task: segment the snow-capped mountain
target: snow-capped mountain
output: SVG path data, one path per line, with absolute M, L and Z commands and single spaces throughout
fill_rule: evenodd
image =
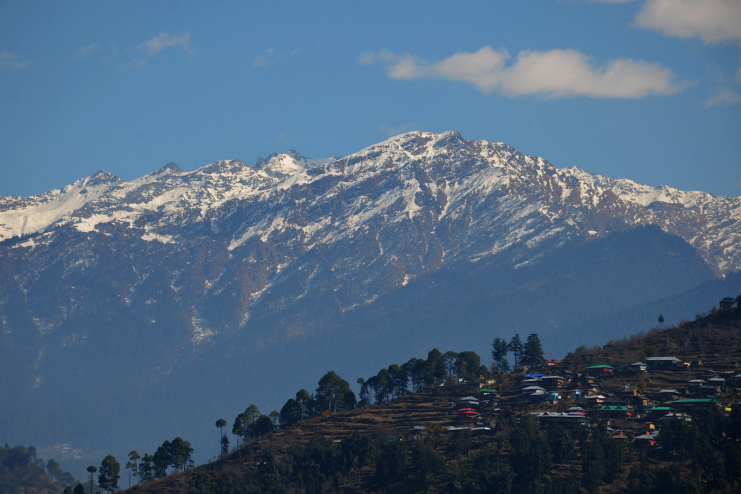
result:
M 230 252 L 253 240 L 287 235 L 300 244 L 302 252 L 366 235 L 369 230 L 376 231 L 377 260 L 384 257 L 383 231 L 406 221 L 423 239 L 418 247 L 436 252 L 433 263 L 458 259 L 478 260 L 523 243 L 530 248 L 552 237 L 593 236 L 638 225 L 653 224 L 690 242 L 718 274 L 741 268 L 741 198 L 718 197 L 702 192 L 685 192 L 665 186 L 653 187 L 626 180 L 591 174 L 576 167 L 558 169 L 543 159 L 524 155 L 504 144 L 465 140 L 454 131 L 438 135 L 411 131 L 342 159 L 310 160 L 293 151 L 274 154 L 251 167 L 237 160 L 220 161 L 191 172 L 183 172 L 174 163 L 129 183 L 102 171 L 58 190 L 27 198 L 0 197 L 0 240 L 73 226 L 79 232 L 89 232 L 105 224 L 125 222 L 145 240 L 165 242 L 184 240 L 193 235 L 191 228 L 209 227 L 215 237 L 227 242 Z M 402 279 L 425 267 L 427 262 L 411 260 L 405 267 Z M 50 241 L 49 235 L 18 244 L 22 248 Z M 527 254 L 518 254 L 519 262 L 528 262 Z
M 135 272 L 121 286 L 121 295 L 130 305 L 150 274 L 142 264 L 149 252 L 158 252 L 162 265 L 172 265 L 167 284 L 187 316 L 193 343 L 207 341 L 209 336 L 242 325 L 261 301 L 265 311 L 299 302 L 309 291 L 333 293 L 341 312 L 366 304 L 424 274 L 458 262 L 494 262 L 515 266 L 525 265 L 572 239 L 591 240 L 640 225 L 653 224 L 688 241 L 718 275 L 741 267 L 741 198 L 716 197 L 702 192 L 685 192 L 663 186 L 655 187 L 591 174 L 576 167 L 557 169 L 544 159 L 521 154 L 506 144 L 464 140 L 456 131 L 439 134 L 413 132 L 397 136 L 341 159 L 311 160 L 293 152 L 274 154 L 250 167 L 238 160 L 220 161 L 187 173 L 173 163 L 129 183 L 102 171 L 63 188 L 30 198 L 0 197 L 0 239 L 20 238 L 2 255 L 24 259 L 29 268 L 18 276 L 25 291 L 54 257 L 64 258 L 65 272 L 54 284 L 67 284 L 66 278 L 95 264 L 95 239 L 116 234 L 148 245 L 126 261 Z M 55 307 L 35 316 L 42 326 L 57 327 L 76 306 L 62 298 Z M 199 261 L 184 262 L 182 251 L 207 242 L 209 248 Z
M 602 177 L 573 167 L 560 170 L 541 158 L 524 155 L 502 143 L 464 140 L 456 131 L 438 134 L 411 131 L 345 157 L 313 161 L 293 151 L 274 154 L 250 167 L 238 160 L 219 161 L 187 173 L 173 163 L 128 183 L 104 171 L 36 197 L 0 197 L 0 417 L 0 433 L 11 439 L 17 430 L 34 430 L 45 440 L 102 441 L 111 430 L 107 421 L 91 432 L 102 404 L 119 414 L 116 422 L 149 438 L 143 423 L 189 424 L 191 417 L 177 415 L 186 409 L 210 424 L 213 403 L 231 403 L 228 410 L 244 409 L 243 394 L 266 400 L 281 395 L 281 379 L 310 379 L 330 367 L 361 375 L 361 359 L 376 371 L 392 355 L 406 355 L 432 347 L 463 348 L 516 332 L 540 332 L 562 350 L 570 347 L 569 330 L 604 315 L 684 292 L 741 267 L 741 200 Z M 192 392 L 212 394 L 195 404 L 186 399 Z M 60 414 L 37 403 L 59 403 Z M 151 410 L 151 401 L 162 402 L 162 410 Z M 675 303 L 686 312 L 701 309 Z

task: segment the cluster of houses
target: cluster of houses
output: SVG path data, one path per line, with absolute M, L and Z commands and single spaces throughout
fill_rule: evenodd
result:
M 741 394 L 741 374 L 736 371 L 715 372 L 711 370 L 705 371 L 702 377 L 690 380 L 680 389 L 664 389 L 647 393 L 626 384 L 617 389 L 603 390 L 600 382 L 602 378 L 625 373 L 639 373 L 654 369 L 686 369 L 692 366 L 701 366 L 702 362 L 687 363 L 673 356 L 646 357 L 643 362 L 636 362 L 615 367 L 605 364 L 594 365 L 584 368 L 582 372 L 561 371 L 562 375 L 541 372 L 526 374 L 520 383 L 520 394 L 513 397 L 516 402 L 554 406 L 567 396 L 576 406 L 566 407 L 556 407 L 557 411 L 536 411 L 531 413 L 537 421 L 543 424 L 573 422 L 588 425 L 591 418 L 608 419 L 608 424 L 614 421 L 639 419 L 645 420 L 637 436 L 633 437 L 632 442 L 637 446 L 654 446 L 659 432 L 654 424 L 659 424 L 665 420 L 676 419 L 690 421 L 692 413 L 704 408 L 720 406 L 716 396 L 721 390 L 734 390 Z M 468 430 L 474 433 L 485 433 L 492 428 L 482 422 L 485 415 L 497 416 L 500 409 L 500 396 L 497 390 L 487 386 L 494 382 L 488 380 L 478 391 L 450 405 L 455 409 L 452 414 L 461 419 L 472 419 L 477 424 L 472 426 L 461 425 L 448 427 L 448 432 L 455 433 Z M 622 430 L 614 430 L 607 428 L 614 433 L 613 438 L 628 441 L 632 440 Z M 559 362 L 553 359 L 544 361 L 541 369 L 545 371 Z
M 587 426 L 594 425 L 595 419 L 605 419 L 612 438 L 647 447 L 656 445 L 662 422 L 668 420 L 692 421 L 692 415 L 703 409 L 720 406 L 719 394 L 728 392 L 741 396 L 741 373 L 739 369 L 722 371 L 705 370 L 702 360 L 685 362 L 674 356 L 651 356 L 639 361 L 616 366 L 605 364 L 590 365 L 578 373 L 564 369 L 556 359 L 544 359 L 536 372 L 524 366 L 515 367 L 513 374 L 523 376 L 514 390 L 507 388 L 502 396 L 495 387 L 496 381 L 480 379 L 479 389 L 450 404 L 452 417 L 456 419 L 455 424 L 444 427 L 445 433 L 452 436 L 461 433 L 476 435 L 489 434 L 496 428 L 496 418 L 501 411 L 500 406 L 520 409 L 526 405 L 546 409 L 529 412 L 545 428 L 554 423 L 575 423 Z M 678 379 L 671 379 L 672 387 L 648 391 L 625 384 L 619 387 L 605 385 L 605 378 L 616 376 L 633 377 L 652 370 L 659 371 L 686 370 L 700 368 L 703 373 L 677 386 Z M 731 310 L 738 302 L 728 296 L 720 302 L 721 310 Z M 428 432 L 424 426 L 414 426 L 409 432 L 414 438 L 421 438 Z M 464 386 L 465 382 L 461 378 L 453 384 Z M 619 430 L 618 424 L 626 428 Z

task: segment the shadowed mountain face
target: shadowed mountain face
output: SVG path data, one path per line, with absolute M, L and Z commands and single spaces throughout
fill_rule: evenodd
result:
M 200 432 L 220 414 L 231 416 L 251 402 L 278 408 L 299 386 L 310 387 L 322 372 L 334 367 L 350 380 L 398 360 L 425 353 L 433 346 L 484 353 L 492 337 L 534 332 L 551 338 L 553 354 L 573 349 L 568 331 L 605 313 L 616 313 L 688 290 L 741 267 L 741 200 L 602 177 L 573 168 L 559 170 L 540 158 L 528 157 L 501 143 L 466 141 L 454 131 L 439 135 L 414 132 L 393 138 L 342 159 L 311 160 L 292 152 L 272 155 L 252 168 L 238 161 L 221 161 L 188 173 L 173 164 L 129 183 L 102 172 L 36 198 L 0 197 L 0 351 L 0 414 L 0 433 L 18 442 L 41 441 L 124 447 L 175 435 L 189 436 L 198 449 Z

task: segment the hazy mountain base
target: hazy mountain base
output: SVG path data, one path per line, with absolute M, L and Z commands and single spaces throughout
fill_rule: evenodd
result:
M 157 348 L 148 348 L 142 365 L 137 349 L 161 336 L 144 333 L 145 341 L 114 336 L 118 326 L 135 327 L 136 321 L 127 320 L 102 303 L 97 320 L 85 324 L 105 324 L 114 338 L 105 346 L 70 347 L 64 374 L 55 377 L 54 383 L 0 399 L 3 417 L 0 436 L 11 442 L 57 443 L 67 442 L 96 449 L 105 447 L 118 457 L 132 449 L 151 450 L 166 438 L 180 435 L 193 443 L 199 463 L 215 453 L 212 425 L 216 417 L 233 416 L 252 401 L 266 411 L 279 408 L 295 387 L 311 389 L 317 378 L 331 367 L 351 382 L 385 365 L 425 354 L 432 347 L 457 350 L 471 348 L 487 357 L 492 337 L 539 332 L 549 356 L 560 356 L 587 341 L 571 334 L 576 327 L 582 337 L 594 320 L 595 339 L 619 338 L 640 329 L 632 312 L 634 306 L 650 316 L 644 327 L 652 325 L 658 314 L 651 314 L 651 299 L 664 299 L 656 307 L 685 291 L 678 300 L 687 300 L 687 314 L 663 313 L 668 318 L 693 318 L 695 311 L 709 307 L 705 299 L 741 292 L 738 275 L 719 282 L 695 251 L 685 241 L 650 227 L 614 234 L 597 241 L 563 247 L 536 263 L 516 269 L 477 264 L 462 264 L 421 278 L 366 306 L 342 314 L 327 294 L 310 293 L 301 304 L 272 317 L 254 317 L 238 334 L 214 344 L 186 366 L 174 365 L 166 378 L 141 386 L 141 369 L 149 354 L 157 358 Z M 275 336 L 286 334 L 285 327 L 309 320 L 320 321 L 314 334 L 287 340 Z M 610 335 L 603 334 L 600 319 L 610 319 Z M 179 314 L 163 312 L 156 317 L 170 317 L 175 325 Z M 13 360 L 0 359 L 8 367 Z M 114 354 L 120 363 L 109 361 Z M 3 384 L 3 394 L 11 390 Z

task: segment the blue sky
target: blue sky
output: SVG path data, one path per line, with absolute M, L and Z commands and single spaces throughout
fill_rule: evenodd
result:
M 511 2 L 233 2 L 214 6 L 199 2 L 0 2 L 0 195 L 32 195 L 56 188 L 103 169 L 129 181 L 173 161 L 188 171 L 217 160 L 238 158 L 249 164 L 273 152 L 294 149 L 312 158 L 346 155 L 407 130 L 458 131 L 466 138 L 504 142 L 526 153 L 544 157 L 558 167 L 578 166 L 592 172 L 722 195 L 741 196 L 741 2 L 734 0 L 536 1 Z

